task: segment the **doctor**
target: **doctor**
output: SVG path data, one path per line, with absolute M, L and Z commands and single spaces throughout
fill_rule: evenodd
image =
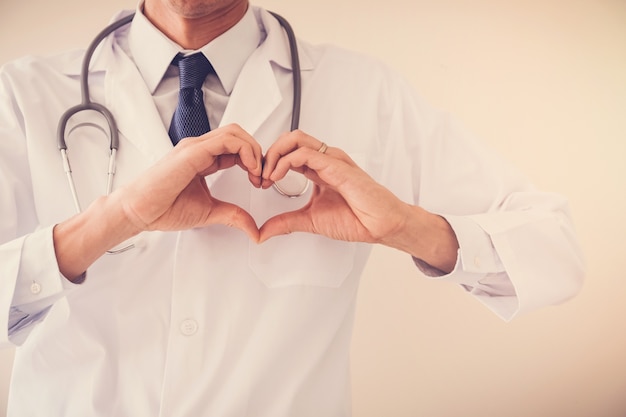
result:
M 564 301 L 576 293 L 582 280 L 582 261 L 563 197 L 541 192 L 473 140 L 448 117 L 429 108 L 404 81 L 377 61 L 336 48 L 299 42 L 303 89 L 301 130 L 289 132 L 293 89 L 291 57 L 284 32 L 274 16 L 241 0 L 143 0 L 132 23 L 109 36 L 95 54 L 89 75 L 92 100 L 106 105 L 116 117 L 121 140 L 113 194 L 104 197 L 108 149 L 96 115 L 82 115 L 67 138 L 78 195 L 85 210 L 76 216 L 54 138 L 58 118 L 79 99 L 80 51 L 45 59 L 25 58 L 5 66 L 0 74 L 0 321 L 5 324 L 0 343 L 18 346 L 11 385 L 9 416 L 350 416 L 349 348 L 358 281 L 373 242 L 406 251 L 425 275 L 457 283 L 506 320 L 531 309 Z M 211 132 L 172 145 L 168 132 L 178 100 L 179 70 L 172 62 L 179 53 L 202 52 L 214 68 L 202 85 Z M 286 198 L 271 186 L 289 176 L 305 176 L 314 184 L 299 198 Z M 132 249 L 108 256 L 105 251 L 130 244 Z

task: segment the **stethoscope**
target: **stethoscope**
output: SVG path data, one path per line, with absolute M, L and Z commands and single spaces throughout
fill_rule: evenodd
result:
M 81 208 L 73 177 L 69 159 L 67 154 L 66 133 L 68 121 L 77 114 L 84 111 L 94 111 L 103 116 L 108 125 L 108 134 L 110 141 L 110 151 L 107 174 L 107 182 L 105 195 L 109 195 L 112 190 L 116 167 L 117 152 L 119 145 L 119 135 L 115 119 L 110 111 L 104 105 L 90 101 L 88 77 L 90 63 L 95 50 L 105 38 L 121 27 L 130 23 L 134 17 L 133 13 L 105 27 L 90 43 L 83 59 L 80 76 L 81 96 L 81 103 L 68 109 L 61 117 L 59 121 L 57 133 L 58 148 L 61 154 L 63 166 L 77 213 L 81 213 Z M 296 130 L 299 126 L 301 98 L 301 82 L 300 65 L 295 34 L 288 21 L 276 13 L 269 12 L 276 18 L 287 34 L 291 57 L 293 84 L 293 101 L 291 121 L 291 130 Z M 303 185 L 301 176 L 299 181 L 289 179 L 281 185 L 274 183 L 274 187 L 281 195 L 292 198 L 300 197 L 306 193 L 311 183 L 307 178 Z M 113 249 L 106 252 L 110 254 L 117 254 L 136 247 L 132 243 L 119 249 Z M 94 124 L 89 124 L 93 126 L 107 133 L 104 129 Z

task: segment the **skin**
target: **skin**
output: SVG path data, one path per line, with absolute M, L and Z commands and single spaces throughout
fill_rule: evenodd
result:
M 60 272 L 71 280 L 80 280 L 89 266 L 109 249 L 143 231 L 156 230 L 175 231 L 221 224 L 241 229 L 253 241 L 261 243 L 272 237 L 297 231 L 320 234 L 334 239 L 382 244 L 404 251 L 445 272 L 453 270 L 457 258 L 458 242 L 450 226 L 444 219 L 421 208 L 404 203 L 362 170 L 339 148 L 329 147 L 325 153 L 318 152 L 323 142 L 301 131 L 290 132 L 280 136 L 264 155 L 256 140 L 236 124 L 213 130 L 202 136 L 183 140 L 165 157 L 130 184 L 96 200 L 83 212 L 55 226 L 53 237 Z M 249 213 L 236 205 L 213 198 L 203 178 L 220 170 L 233 168 L 245 170 L 254 187 L 266 189 L 285 176 L 290 169 L 301 172 L 316 185 L 311 200 L 303 209 L 274 216 L 259 228 Z M 249 3 L 241 0 L 146 0 L 144 12 L 153 23 L 183 48 L 196 49 L 209 42 L 234 25 L 245 13 Z
M 162 32 L 185 49 L 199 49 L 235 25 L 244 15 L 248 7 L 248 0 L 147 0 L 144 4 L 144 14 Z

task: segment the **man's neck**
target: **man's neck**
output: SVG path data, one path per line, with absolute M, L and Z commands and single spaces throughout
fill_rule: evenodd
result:
M 187 9 L 181 6 L 177 8 L 159 0 L 146 0 L 144 4 L 144 14 L 157 28 L 172 40 L 185 49 L 196 50 L 207 44 L 234 26 L 244 15 L 247 10 L 248 0 L 235 0 L 228 2 L 222 2 L 218 5 L 206 5 L 204 9 L 199 8 Z

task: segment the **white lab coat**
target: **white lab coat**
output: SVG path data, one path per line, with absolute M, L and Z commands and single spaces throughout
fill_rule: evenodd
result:
M 371 247 L 367 245 L 334 241 L 319 236 L 297 233 L 257 245 L 236 229 L 216 226 L 177 233 L 146 232 L 138 238 L 139 248 L 117 255 L 102 256 L 90 269 L 85 284 L 70 286 L 57 271 L 50 227 L 75 213 L 55 141 L 56 124 L 62 112 L 79 101 L 80 52 L 45 59 L 27 58 L 6 66 L 0 76 L 0 324 L 9 322 L 16 309 L 28 313 L 10 334 L 0 331 L 0 343 L 18 344 L 10 398 L 10 415 L 81 416 L 346 416 L 350 414 L 349 346 L 358 282 Z M 459 283 L 503 318 L 570 298 L 579 289 L 582 272 L 581 259 L 563 197 L 536 191 L 527 181 L 462 132 L 450 118 L 431 109 L 396 75 L 373 60 L 332 47 L 300 43 L 303 89 L 301 129 L 348 152 L 357 163 L 402 199 L 446 216 L 457 233 L 461 248 L 456 271 L 442 279 Z M 90 76 L 91 98 L 108 106 L 115 115 L 121 135 L 115 188 L 123 186 L 169 151 L 172 145 L 136 67 L 118 46 L 117 38 L 127 34 L 124 28 L 106 40 L 96 56 Z M 246 63 L 234 89 L 221 124 L 238 123 L 267 149 L 280 133 L 288 130 L 292 99 L 291 68 L 286 37 L 277 22 L 263 10 L 254 9 L 268 36 Z M 288 199 L 271 190 L 255 190 L 237 167 L 207 178 L 213 195 L 248 209 L 260 226 L 271 215 L 302 206 L 308 198 Z M 80 128 L 68 141 L 78 193 L 84 208 L 105 189 L 108 149 L 104 138 Z

